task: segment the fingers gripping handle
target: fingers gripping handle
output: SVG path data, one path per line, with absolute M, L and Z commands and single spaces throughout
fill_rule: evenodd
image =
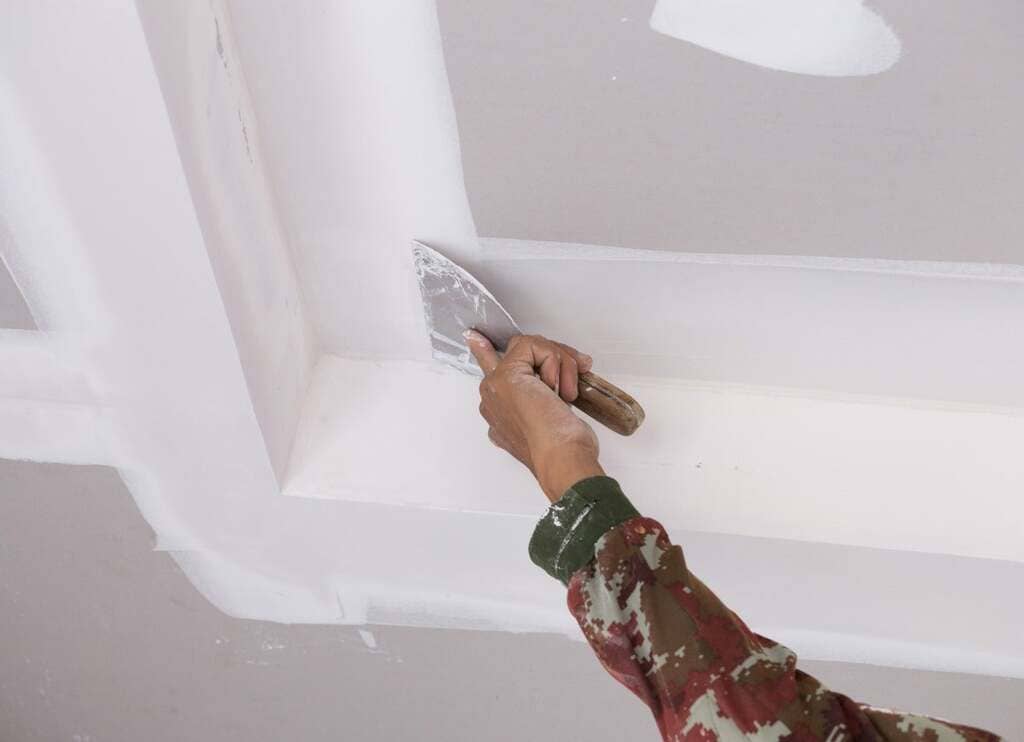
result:
M 578 375 L 578 395 L 573 405 L 578 409 L 617 433 L 627 436 L 636 431 L 645 418 L 644 410 L 634 398 L 598 375 L 589 372 Z

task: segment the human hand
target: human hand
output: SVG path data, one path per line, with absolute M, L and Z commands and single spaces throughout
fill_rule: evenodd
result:
M 500 357 L 488 340 L 479 333 L 470 330 L 466 334 L 467 344 L 485 375 L 480 385 L 480 412 L 489 425 L 489 437 L 494 444 L 510 453 L 531 470 L 549 499 L 554 502 L 572 485 L 585 478 L 604 474 L 598 462 L 598 441 L 590 426 L 574 414 L 566 402 L 574 401 L 578 392 L 578 375 L 591 369 L 592 359 L 570 347 L 539 336 L 516 336 L 509 341 L 504 357 Z

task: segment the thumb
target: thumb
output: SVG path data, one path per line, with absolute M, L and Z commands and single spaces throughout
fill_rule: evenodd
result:
M 494 371 L 500 360 L 498 355 L 490 341 L 480 333 L 474 330 L 468 330 L 463 334 L 467 342 L 467 346 L 485 375 L 488 375 Z

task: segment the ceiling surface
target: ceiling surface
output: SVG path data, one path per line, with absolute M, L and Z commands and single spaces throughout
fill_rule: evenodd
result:
M 12 663 L 0 670 L 0 707 L 17 735 L 107 738 L 125 697 L 140 710 L 131 723 L 193 735 L 203 722 L 252 738 L 293 728 L 314 740 L 338 729 L 337 703 L 369 739 L 408 736 L 416 727 L 459 739 L 495 718 L 510 738 L 565 731 L 572 718 L 533 677 L 589 674 L 619 696 L 581 645 L 519 633 L 579 635 L 560 586 L 529 563 L 524 548 L 544 502 L 528 472 L 492 446 L 476 410 L 477 379 L 432 364 L 408 246 L 421 238 L 479 273 L 527 326 L 574 341 L 647 407 L 646 425 L 629 440 L 601 433 L 603 461 L 639 505 L 672 529 L 696 571 L 751 623 L 837 679 L 876 678 L 851 692 L 867 700 L 970 718 L 948 688 L 996 699 L 1024 673 L 1020 583 L 1024 564 L 1021 460 L 1024 266 L 891 259 L 1010 259 L 1019 161 L 1008 140 L 1020 114 L 1001 65 L 1015 59 L 1006 39 L 1015 7 L 999 1 L 968 17 L 948 3 L 880 8 L 904 41 L 904 60 L 882 76 L 830 81 L 752 68 L 646 30 L 639 3 L 522 8 L 500 1 L 435 7 L 433 0 L 251 2 L 118 0 L 90 6 L 38 0 L 0 35 L 0 252 L 14 279 L 0 275 L 0 430 L 0 459 L 36 462 L 0 465 L 0 574 Z M 957 24 L 964 54 L 938 61 L 935 29 Z M 492 688 L 473 672 L 505 654 L 523 659 Z M 814 664 L 814 659 L 915 667 L 900 674 Z M 603 69 L 621 36 L 632 40 L 620 71 Z M 914 50 L 925 49 L 951 92 L 923 72 Z M 475 693 L 483 698 L 450 714 L 446 706 Z M 678 240 L 682 224 L 703 242 Z
M 878 0 L 870 4 L 902 38 L 903 56 L 890 70 L 874 76 L 837 78 L 807 76 L 755 67 L 650 30 L 653 0 L 570 0 L 558 3 L 523 3 L 516 0 L 438 0 L 445 57 L 460 129 L 467 190 L 480 235 L 705 253 L 769 254 L 960 261 L 1024 262 L 1024 217 L 1018 203 L 1024 188 L 1024 97 L 1020 93 L 1020 71 L 1024 66 L 1024 7 L 1016 0 L 983 2 Z
M 607 677 L 584 644 L 550 636 L 385 627 L 293 626 L 227 617 L 198 594 L 167 554 L 153 551 L 154 537 L 115 471 L 103 468 L 44 465 L 0 460 L 0 657 L 0 737 L 7 742 L 201 741 L 243 742 L 433 739 L 455 742 L 588 739 L 598 742 L 637 738 L 637 729 L 655 729 L 644 707 Z M 804 667 L 828 684 L 865 701 L 949 716 L 1009 733 L 1024 726 L 1024 712 L 1016 701 L 1024 692 L 1024 680 L 809 661 Z

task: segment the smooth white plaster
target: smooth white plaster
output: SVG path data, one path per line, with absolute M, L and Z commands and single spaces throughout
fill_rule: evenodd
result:
M 11 238 L 4 255 L 40 327 L 39 334 L 1 334 L 0 457 L 116 465 L 159 541 L 203 594 L 230 615 L 287 622 L 376 623 L 558 632 L 577 637 L 560 586 L 527 562 L 524 546 L 543 502 L 528 476 L 486 446 L 470 380 L 415 362 L 428 354 L 407 245 L 414 236 L 450 246 L 507 301 L 520 296 L 511 286 L 580 275 L 577 303 L 560 309 L 604 314 L 583 339 L 613 363 L 626 303 L 605 291 L 609 274 L 643 282 L 646 299 L 672 308 L 712 279 L 698 276 L 681 288 L 665 265 L 642 262 L 547 261 L 529 275 L 529 260 L 484 260 L 466 219 L 450 102 L 431 93 L 444 80 L 432 3 L 302 4 L 293 27 L 285 15 L 232 6 L 250 25 L 244 34 L 222 6 L 199 3 L 161 17 L 160 34 L 184 34 L 188 44 L 146 37 L 154 6 L 123 1 L 86 8 L 53 0 L 27 5 L 17 26 L 0 29 L 0 215 Z M 646 441 L 605 441 L 608 463 L 641 505 L 673 526 L 699 572 L 756 626 L 766 625 L 808 657 L 828 649 L 831 657 L 1024 676 L 1024 649 L 1010 618 L 1021 609 L 1004 590 L 1019 563 L 829 546 L 823 540 L 1020 558 L 1011 538 L 1020 529 L 1019 472 L 1008 443 L 1019 438 L 1020 419 L 1002 392 L 983 410 L 894 398 L 846 399 L 870 374 L 866 365 L 839 377 L 845 389 L 808 392 L 679 384 L 679 372 L 624 379 L 648 406 Z M 327 347 L 396 361 L 322 358 L 303 416 L 288 478 L 290 497 L 281 493 L 273 457 L 299 407 L 268 414 L 259 401 L 282 358 L 256 337 L 269 309 L 248 304 L 255 297 L 294 297 L 282 243 L 291 249 L 303 301 L 313 295 L 313 323 Z M 926 287 L 932 300 L 1006 326 L 1006 279 L 976 278 L 931 286 L 929 278 L 871 273 L 874 282 L 840 271 L 833 277 L 858 289 L 851 296 L 887 302 Z M 351 87 L 360 95 L 318 124 L 283 102 L 304 96 L 294 76 L 263 71 L 286 62 L 282 38 L 360 50 L 357 62 L 312 73 L 308 96 Z M 794 320 L 836 304 L 831 281 L 809 281 L 802 268 L 770 267 Z M 240 128 L 216 168 L 194 153 L 228 136 L 231 105 L 247 120 L 246 87 L 253 91 L 248 153 Z M 247 209 L 279 209 L 252 219 L 271 230 L 254 250 L 260 266 L 238 266 L 246 240 L 236 234 Z M 768 458 L 821 436 L 826 428 L 841 446 L 818 441 L 805 471 L 777 471 Z M 775 386 L 789 353 L 766 344 L 749 382 Z M 932 601 L 952 568 L 959 575 L 964 611 L 938 611 Z M 245 58 L 247 83 L 225 81 L 234 35 L 242 48 L 280 51 Z M 693 326 L 712 334 L 730 329 L 710 306 L 679 306 Z M 800 335 L 809 351 L 788 361 L 798 367 L 834 329 L 824 313 Z M 324 456 L 342 440 L 358 442 L 360 459 L 342 471 Z M 757 288 L 747 265 L 717 265 L 722 285 Z M 520 308 L 520 319 L 560 332 L 548 302 Z M 805 539 L 804 544 L 678 530 L 679 526 Z M 301 143 L 331 136 L 339 142 L 319 161 Z M 302 337 L 298 314 L 272 330 L 277 337 Z M 301 351 L 283 376 L 293 390 L 307 356 Z M 210 85 L 210 129 L 202 122 L 204 97 L 188 86 Z M 947 333 L 926 311 L 919 316 L 921 333 Z M 787 600 L 763 600 L 757 586 L 774 582 Z M 427 87 L 418 106 L 401 106 L 404 93 Z M 763 320 L 755 329 L 779 340 L 788 334 Z M 787 549 L 803 549 L 797 584 Z M 720 355 L 739 369 L 748 355 Z M 619 345 L 619 361 L 640 352 Z M 750 563 L 764 567 L 753 585 Z M 769 293 L 753 309 L 770 309 Z
M 226 5 L 222 0 L 206 3 L 138 0 L 137 4 L 151 54 L 206 247 L 227 313 L 255 410 L 276 475 L 283 476 L 301 403 L 316 354 L 314 331 L 305 311 L 271 182 L 266 173 L 259 136 Z
M 938 407 L 905 400 L 809 393 L 798 390 L 619 376 L 614 380 L 635 395 L 647 409 L 647 422 L 634 436 L 625 439 L 597 426 L 604 466 L 665 523 L 697 530 L 1010 560 L 1024 562 L 1024 521 L 1014 501 L 1024 475 L 1018 442 L 1024 437 L 1024 411 Z M 534 516 L 539 508 L 531 478 L 518 464 L 490 444 L 473 402 L 476 378 L 423 362 L 372 362 L 324 356 L 315 371 L 284 492 L 296 496 Z M 393 453 L 399 461 L 382 477 L 381 461 Z
M 325 2 L 317 0 L 262 4 L 257 12 L 246 0 L 228 0 L 239 51 L 265 147 L 265 159 L 301 279 L 304 299 L 316 324 L 323 347 L 349 356 L 390 357 L 429 356 L 409 247 L 416 237 L 462 263 L 473 264 L 479 248 L 463 182 L 457 126 L 445 69 L 434 0 L 375 0 L 371 2 Z
M 679 253 L 485 238 L 480 262 L 473 270 L 526 331 L 573 338 L 573 342 L 601 359 L 602 369 L 610 373 L 769 386 L 1024 409 L 1024 349 L 1019 328 L 1024 325 L 1024 267 L 1014 266 L 772 256 L 689 255 Z
M 677 0 L 658 0 L 649 23 L 654 30 L 742 61 L 774 69 L 802 74 L 839 77 L 877 74 L 891 68 L 898 60 L 902 51 L 899 38 L 880 15 L 865 6 L 862 0 Z

